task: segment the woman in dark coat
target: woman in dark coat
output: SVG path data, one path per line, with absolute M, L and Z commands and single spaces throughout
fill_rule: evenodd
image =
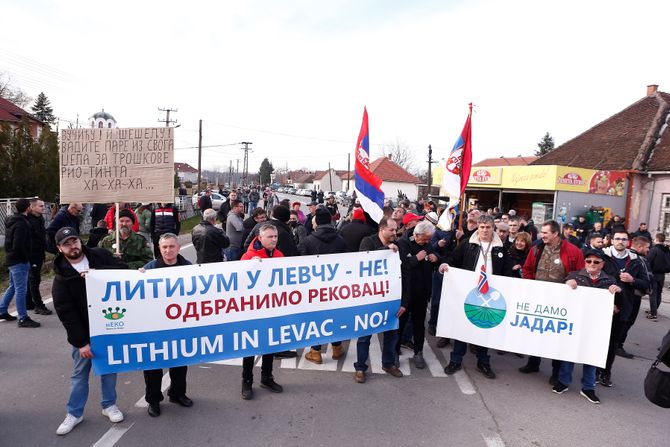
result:
M 517 278 L 521 278 L 522 269 L 532 245 L 531 236 L 525 232 L 519 232 L 516 237 L 513 244 L 509 247 L 507 261 L 504 268 L 504 276 Z

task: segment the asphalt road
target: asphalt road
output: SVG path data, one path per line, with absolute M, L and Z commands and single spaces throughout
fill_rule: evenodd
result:
M 667 446 L 670 433 L 667 410 L 654 406 L 645 399 L 642 384 L 661 339 L 670 326 L 669 294 L 661 307 L 658 322 L 644 319 L 645 301 L 626 348 L 637 356 L 633 359 L 616 358 L 613 374 L 614 388 L 596 390 L 603 403 L 595 406 L 579 396 L 580 367 L 575 368 L 574 382 L 567 393 L 555 396 L 547 382 L 551 363 L 544 360 L 540 374 L 523 375 L 516 370 L 526 361 L 513 355 L 492 354 L 492 365 L 499 378 L 489 381 L 476 371 L 473 354 L 466 355 L 463 370 L 450 378 L 443 373 L 451 347 L 436 349 L 434 337 L 429 336 L 424 351 L 429 367 L 419 371 L 409 360 L 409 352 L 403 351 L 401 367 L 407 375 L 399 380 L 381 372 L 379 340 L 373 338 L 371 373 L 366 384 L 356 384 L 353 379 L 354 343 L 345 343 L 346 357 L 336 362 L 326 355 L 327 362 L 318 367 L 299 358 L 275 361 L 275 378 L 286 390 L 281 394 L 273 394 L 254 385 L 255 397 L 249 401 L 240 400 L 241 364 L 239 360 L 189 366 L 188 394 L 196 404 L 190 409 L 163 402 L 161 418 L 150 418 L 143 403 L 144 384 L 141 372 L 119 374 L 117 383 L 118 405 L 127 418 L 115 426 L 100 414 L 98 379 L 91 374 L 91 390 L 84 422 L 64 438 L 54 434 L 64 416 L 72 364 L 64 330 L 55 315 L 34 317 L 44 325 L 37 329 L 18 329 L 15 323 L 0 322 L 0 446 L 138 446 L 171 445 L 182 446 L 330 446 L 349 445 L 392 446 Z M 187 235 L 183 240 L 182 253 L 189 259 L 196 257 Z

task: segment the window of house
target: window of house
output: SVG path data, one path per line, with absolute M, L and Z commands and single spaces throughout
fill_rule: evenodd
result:
M 103 128 L 103 122 L 101 121 L 99 122 L 98 123 L 98 128 Z
M 665 236 L 670 236 L 670 194 L 663 194 L 662 199 L 661 220 L 660 218 L 661 226 L 661 230 L 667 235 Z

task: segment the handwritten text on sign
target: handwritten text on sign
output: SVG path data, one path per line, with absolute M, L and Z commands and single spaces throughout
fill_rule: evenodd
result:
M 174 198 L 173 182 L 174 174 L 174 145 L 173 128 L 167 127 L 157 128 L 115 128 L 65 129 L 61 131 L 60 152 L 60 197 L 62 202 L 93 202 L 102 203 L 123 201 L 172 202 Z
M 148 270 L 144 273 L 134 271 L 98 270 L 90 272 L 86 278 L 90 331 L 94 371 L 99 374 L 124 371 L 161 368 L 268 353 L 349 339 L 397 328 L 401 294 L 400 263 L 397 253 L 384 250 L 368 253 L 354 253 L 228 262 Z

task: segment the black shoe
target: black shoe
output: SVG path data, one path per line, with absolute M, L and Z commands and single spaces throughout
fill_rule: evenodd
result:
M 275 382 L 272 376 L 268 378 L 265 378 L 261 379 L 260 385 L 261 387 L 269 390 L 274 393 L 280 393 L 283 391 L 283 387 Z
M 460 363 L 456 363 L 451 361 L 450 362 L 444 369 L 445 374 L 450 375 L 452 375 L 458 371 L 461 370 L 462 366 Z
M 485 364 L 478 362 L 477 365 L 477 370 L 485 376 L 486 378 L 491 379 L 495 379 L 496 375 L 492 370 L 489 364 Z
M 600 404 L 600 400 L 596 395 L 594 391 L 595 390 L 586 390 L 582 389 L 580 393 L 583 397 L 584 397 L 590 402 L 594 404 Z
M 555 385 L 553 386 L 552 391 L 552 392 L 557 394 L 561 394 L 568 390 L 568 386 L 564 384 L 557 380 Z
M 539 368 L 540 367 L 527 364 L 518 369 L 520 373 L 526 374 L 535 373 L 539 372 Z
M 616 349 L 616 355 L 621 357 L 629 359 L 633 359 L 634 357 L 634 355 L 629 353 L 626 351 L 625 351 L 623 347 L 620 347 Z
M 41 324 L 40 323 L 33 320 L 29 317 L 27 317 L 18 321 L 18 327 L 27 328 L 36 328 L 41 326 Z
M 160 407 L 159 403 L 149 403 L 148 408 L 148 414 L 152 417 L 159 417 L 161 413 Z
M 243 380 L 242 385 L 242 390 L 241 395 L 242 399 L 247 400 L 251 400 L 253 397 L 252 381 L 249 381 Z
M 598 383 L 603 386 L 606 387 L 612 387 L 613 385 L 609 374 L 603 372 L 600 376 Z
M 17 317 L 10 315 L 12 314 L 7 313 L 4 313 L 0 314 L 0 319 L 8 321 L 13 321 L 17 320 Z
M 297 352 L 295 351 L 280 351 L 282 352 L 278 352 L 274 353 L 274 357 L 279 358 L 296 358 L 297 356 Z
M 169 402 L 178 404 L 179 405 L 183 407 L 191 407 L 193 406 L 193 402 L 191 399 L 184 395 L 185 396 L 177 397 L 169 397 Z
M 41 307 L 36 307 L 34 311 L 36 314 L 43 315 L 52 315 L 53 313 L 53 312 L 44 306 L 39 306 Z

